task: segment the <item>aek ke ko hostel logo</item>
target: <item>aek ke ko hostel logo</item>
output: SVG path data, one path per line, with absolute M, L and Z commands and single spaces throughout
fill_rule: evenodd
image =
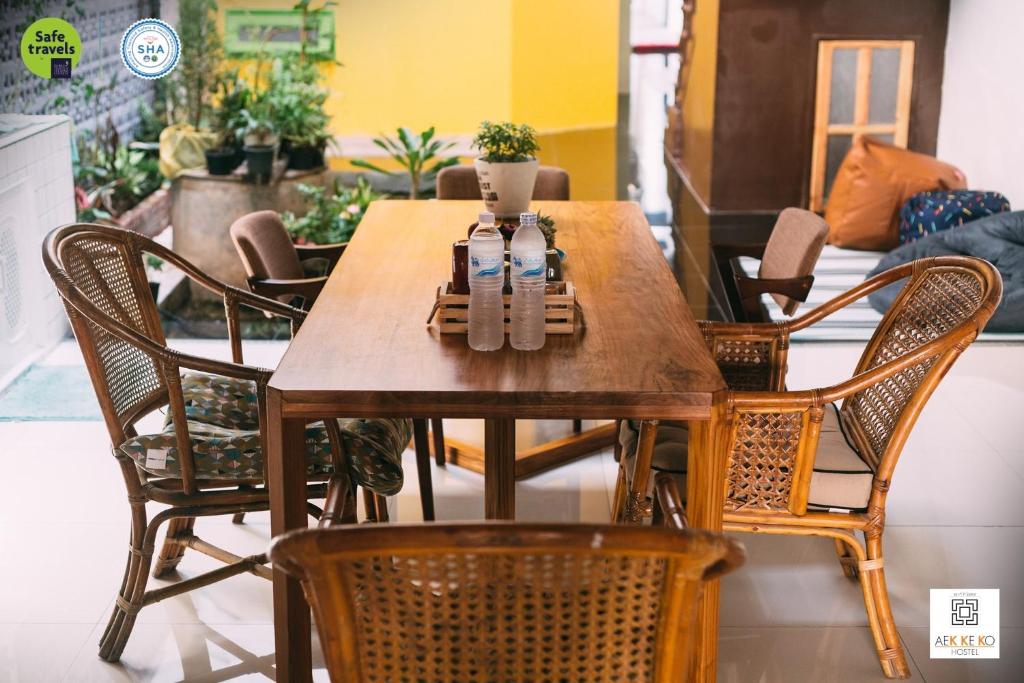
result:
M 982 659 L 999 659 L 1000 653 L 999 589 L 930 589 L 930 658 L 950 659 L 975 658 Z
M 131 25 L 121 39 L 121 56 L 125 66 L 137 76 L 147 79 L 154 79 L 164 77 L 174 69 L 180 56 L 181 48 L 180 41 L 177 34 L 171 26 L 161 20 L 149 18 L 138 21 Z

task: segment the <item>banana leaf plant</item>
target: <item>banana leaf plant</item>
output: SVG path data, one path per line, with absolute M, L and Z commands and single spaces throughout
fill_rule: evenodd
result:
M 458 157 L 437 158 L 440 153 L 455 145 L 451 142 L 445 142 L 434 138 L 435 128 L 431 127 L 417 135 L 407 128 L 397 128 L 397 138 L 390 138 L 382 135 L 372 141 L 382 149 L 403 168 L 410 177 L 409 199 L 416 200 L 420 194 L 419 190 L 421 183 L 433 179 L 440 170 L 458 163 Z M 396 172 L 386 170 L 363 159 L 352 159 L 352 165 L 393 176 Z

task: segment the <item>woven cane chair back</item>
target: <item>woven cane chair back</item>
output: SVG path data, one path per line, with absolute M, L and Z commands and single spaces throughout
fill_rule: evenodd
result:
M 915 268 L 904 289 L 884 317 L 868 345 L 856 370 L 857 375 L 898 359 L 940 338 L 949 340 L 919 362 L 890 375 L 847 398 L 843 408 L 844 417 L 857 436 L 860 454 L 873 469 L 878 469 L 900 424 L 914 421 L 938 382 L 925 384 L 931 370 L 944 358 L 952 362 L 974 338 L 994 309 L 1001 291 L 1001 280 L 991 265 L 981 260 L 964 258 L 952 263 L 935 263 Z M 916 409 L 906 410 L 917 396 Z
M 312 604 L 330 674 L 334 681 L 564 681 L 684 681 L 690 632 L 703 582 L 742 564 L 743 549 L 733 540 L 701 532 L 678 532 L 664 529 L 599 526 L 472 524 L 311 530 L 291 533 L 273 543 L 269 554 L 275 565 L 299 577 Z
M 157 309 L 149 288 L 142 259 L 141 237 L 126 231 L 109 231 L 97 226 L 78 226 L 82 229 L 69 232 L 55 245 L 57 264 L 72 286 L 101 314 L 161 345 L 165 343 Z M 110 333 L 107 321 L 72 307 L 64 300 L 84 353 L 94 354 L 103 380 L 95 385 L 102 405 L 110 405 L 121 424 L 125 424 L 141 410 L 166 394 L 166 385 L 152 357 L 139 348 Z

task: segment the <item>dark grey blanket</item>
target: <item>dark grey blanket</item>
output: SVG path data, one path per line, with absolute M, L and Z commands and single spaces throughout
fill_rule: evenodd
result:
M 992 332 L 1024 332 L 1024 210 L 997 214 L 945 231 L 933 234 L 900 247 L 883 257 L 868 277 L 916 259 L 943 255 L 966 255 L 980 257 L 992 263 L 1002 275 L 1004 287 L 1002 301 L 985 329 Z M 896 298 L 904 283 L 898 282 L 871 294 L 869 300 L 873 308 L 884 313 Z

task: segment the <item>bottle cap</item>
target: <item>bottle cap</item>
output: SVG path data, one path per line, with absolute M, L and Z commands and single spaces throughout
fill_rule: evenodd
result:
M 524 212 L 520 214 L 520 223 L 522 224 L 537 223 L 538 217 L 536 213 L 532 212 Z
M 495 217 L 494 213 L 490 212 L 480 212 L 478 219 L 479 224 L 491 224 L 495 223 Z

